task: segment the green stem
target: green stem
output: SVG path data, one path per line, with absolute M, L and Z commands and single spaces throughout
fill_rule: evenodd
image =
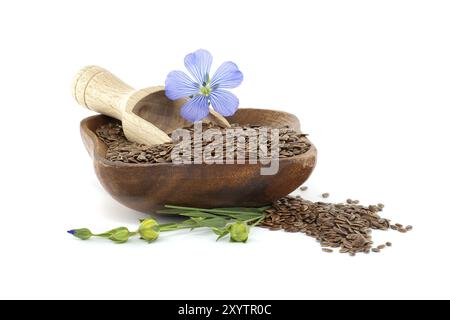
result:
M 111 236 L 111 232 L 106 232 L 104 233 L 96 234 L 92 234 L 92 236 L 99 237 L 103 237 L 107 238 Z M 138 234 L 137 230 L 136 232 L 129 232 L 129 237 L 132 237 Z
M 189 226 L 181 224 L 169 223 L 167 224 L 161 224 L 160 227 L 160 232 L 174 231 L 179 230 L 186 229 L 190 229 L 202 227 L 202 225 L 191 225 Z
M 251 225 L 251 226 L 255 226 L 259 224 L 263 219 L 264 221 L 265 215 L 266 214 L 262 214 L 262 215 L 257 221 L 252 224 Z M 254 220 L 253 218 L 252 220 Z
M 200 224 L 195 225 L 195 224 L 191 225 L 187 225 L 171 223 L 167 223 L 169 224 L 164 224 L 160 225 L 160 232 L 174 231 L 178 230 L 187 229 L 192 229 L 204 227 L 208 227 Z M 252 221 L 257 220 L 253 223 L 251 223 L 251 226 L 254 226 L 260 223 L 265 217 L 265 215 L 260 215 L 262 216 L 255 217 L 245 220 L 244 221 L 244 222 L 249 223 Z
M 184 207 L 169 205 L 165 205 L 166 208 L 172 209 L 176 209 L 184 211 L 188 211 L 205 212 L 209 213 L 225 215 L 227 216 L 230 214 L 248 215 L 250 214 L 254 215 L 257 214 L 261 214 L 261 213 L 257 211 L 253 212 L 245 211 L 223 210 L 219 209 L 210 209 L 198 208 Z
M 111 233 L 107 232 L 99 234 L 92 234 L 92 236 L 99 237 L 107 237 L 111 236 Z

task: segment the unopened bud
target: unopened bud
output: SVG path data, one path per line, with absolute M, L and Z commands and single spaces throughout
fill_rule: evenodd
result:
M 129 230 L 125 227 L 120 227 L 110 231 L 110 234 L 109 239 L 117 243 L 123 243 L 127 242 L 130 236 L 130 234 Z
M 141 223 L 138 231 L 142 239 L 143 239 L 149 242 L 155 241 L 158 238 L 160 230 L 158 222 L 153 219 L 146 219 L 141 222 Z
M 249 232 L 249 227 L 245 222 L 241 222 L 239 221 L 230 225 L 230 240 L 233 242 L 246 242 L 248 238 Z
M 75 229 L 67 231 L 70 234 L 82 240 L 87 240 L 91 238 L 92 234 L 90 230 L 85 228 L 81 228 L 83 229 Z

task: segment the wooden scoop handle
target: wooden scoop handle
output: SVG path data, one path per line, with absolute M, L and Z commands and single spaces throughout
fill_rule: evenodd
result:
M 150 122 L 141 118 L 129 110 L 128 105 L 132 107 L 138 102 L 139 98 L 144 98 L 147 93 L 146 90 L 137 91 L 125 83 L 108 71 L 98 66 L 87 66 L 79 71 L 75 78 L 72 89 L 74 97 L 79 104 L 89 109 L 122 121 L 124 132 L 128 140 L 149 145 L 171 142 L 170 137 L 164 132 Z
M 98 66 L 87 66 L 79 71 L 74 79 L 73 88 L 73 94 L 77 102 L 81 105 L 89 109 L 115 118 L 122 121 L 122 116 L 128 100 L 131 94 L 135 92 L 133 88 L 126 84 L 110 72 Z

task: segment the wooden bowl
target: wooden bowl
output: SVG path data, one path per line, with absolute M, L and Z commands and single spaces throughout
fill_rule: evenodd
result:
M 107 147 L 98 137 L 95 132 L 97 128 L 109 122 L 118 121 L 101 114 L 84 119 L 80 124 L 82 139 L 89 153 L 93 160 L 96 173 L 101 183 L 114 199 L 128 207 L 146 213 L 150 213 L 166 204 L 208 208 L 244 206 L 249 207 L 263 206 L 289 194 L 305 182 L 312 172 L 315 166 L 317 152 L 314 146 L 306 153 L 293 157 L 280 159 L 278 173 L 274 175 L 260 175 L 261 164 L 185 164 L 179 165 L 171 164 L 133 164 L 109 161 L 105 157 Z M 232 123 L 259 125 L 274 127 L 281 127 L 287 125 L 300 133 L 300 125 L 298 120 L 294 115 L 278 111 L 259 109 L 239 109 L 234 116 L 226 118 Z

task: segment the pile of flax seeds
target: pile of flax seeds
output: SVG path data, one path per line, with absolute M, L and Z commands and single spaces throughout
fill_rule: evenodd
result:
M 377 253 L 386 248 L 393 245 L 389 242 L 375 246 L 371 236 L 372 230 L 386 230 L 390 229 L 405 233 L 412 230 L 412 226 L 405 227 L 401 224 L 392 224 L 390 220 L 381 217 L 380 212 L 385 208 L 383 204 L 366 206 L 360 205 L 358 200 L 349 199 L 344 203 L 313 202 L 299 197 L 287 196 L 277 201 L 267 210 L 265 219 L 259 225 L 274 230 L 284 230 L 288 232 L 301 232 L 316 239 L 322 247 L 322 251 L 332 253 L 336 248 L 341 253 L 347 253 L 354 257 L 357 253 L 368 253 L 373 252 Z M 322 198 L 328 198 L 329 194 L 324 192 Z M 305 192 L 306 187 L 300 189 Z

